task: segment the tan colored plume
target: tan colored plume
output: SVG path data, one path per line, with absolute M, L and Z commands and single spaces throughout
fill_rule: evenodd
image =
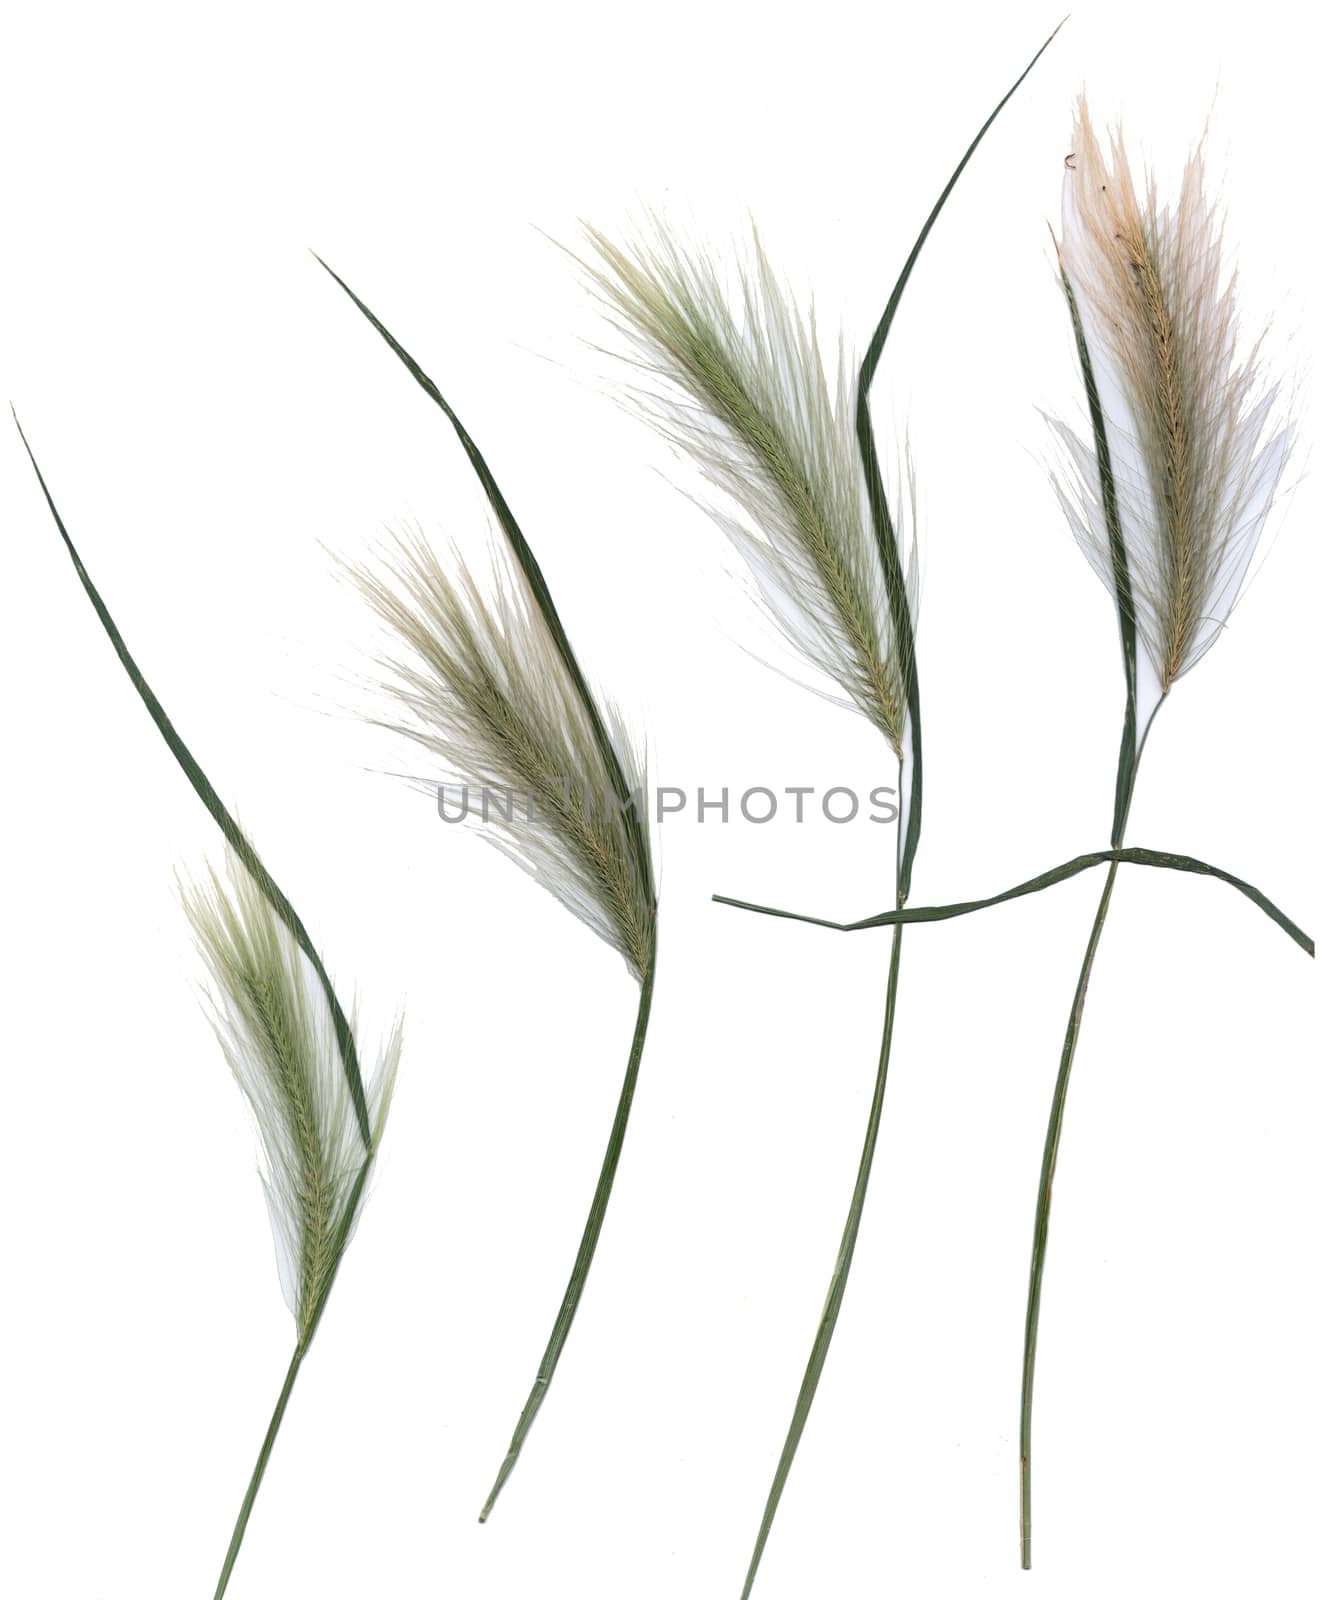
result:
M 1154 176 L 1139 196 L 1118 127 L 1104 150 L 1093 129 L 1085 97 L 1080 97 L 1064 176 L 1061 262 L 1076 302 L 1099 393 L 1138 631 L 1163 695 L 1215 642 L 1239 593 L 1288 457 L 1291 433 L 1280 413 L 1278 385 L 1267 378 L 1259 360 L 1259 339 L 1241 351 L 1233 272 L 1222 272 L 1222 217 L 1205 192 L 1202 144 L 1189 155 L 1174 205 L 1161 205 Z M 1069 479 L 1056 485 L 1081 545 L 1108 588 L 1115 588 L 1099 460 L 1092 446 L 1056 423 L 1072 464 Z

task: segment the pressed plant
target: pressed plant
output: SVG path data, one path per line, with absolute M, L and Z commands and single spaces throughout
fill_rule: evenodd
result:
M 86 594 L 127 675 L 187 778 L 220 828 L 228 844 L 228 883 L 215 874 L 184 889 L 184 906 L 211 975 L 211 1013 L 224 1053 L 254 1115 L 264 1157 L 264 1183 L 276 1245 L 280 1281 L 296 1325 L 296 1346 L 243 1499 L 215 1590 L 215 1600 L 225 1594 L 293 1388 L 323 1315 L 335 1279 L 360 1214 L 389 1108 L 400 1050 L 400 1024 L 393 1030 L 366 1087 L 362 1074 L 354 1021 L 347 1015 L 305 927 L 183 741 L 131 655 L 109 611 L 83 565 L 20 426 L 19 432 L 52 516 Z
M 751 264 L 738 270 L 736 304 L 730 300 L 723 275 L 708 254 L 685 247 L 658 223 L 647 237 L 625 247 L 588 228 L 590 281 L 639 365 L 656 379 L 655 389 L 636 397 L 652 422 L 677 449 L 695 462 L 718 499 L 709 509 L 748 565 L 771 619 L 788 640 L 880 731 L 899 766 L 900 813 L 895 864 L 895 906 L 907 903 L 922 821 L 922 749 L 919 687 L 914 648 L 915 562 L 900 535 L 900 513 L 888 503 L 870 411 L 869 393 L 899 302 L 925 241 L 956 183 L 992 123 L 1049 45 L 1048 39 L 985 121 L 940 194 L 904 266 L 855 375 L 840 344 L 833 382 L 811 312 L 803 313 L 786 294 L 756 237 Z M 747 1569 L 742 1600 L 751 1592 L 826 1361 L 848 1281 L 881 1125 L 899 988 L 902 925 L 895 923 L 886 983 L 883 1029 L 865 1137 L 830 1285 Z
M 377 719 L 434 756 L 447 777 L 469 790 L 500 794 L 486 809 L 484 837 L 521 866 L 622 956 L 640 991 L 636 1023 L 606 1150 L 570 1276 L 530 1392 L 479 1518 L 486 1521 L 517 1461 L 550 1388 L 589 1276 L 621 1156 L 639 1075 L 653 997 L 657 946 L 657 898 L 645 801 L 644 762 L 618 711 L 591 692 L 539 565 L 481 453 L 438 388 L 344 281 L 327 269 L 450 421 L 486 493 L 505 542 L 495 548 L 488 594 L 458 561 L 450 573 L 420 536 L 398 538 L 378 566 L 351 568 L 352 578 L 389 633 L 385 683 L 388 710 Z

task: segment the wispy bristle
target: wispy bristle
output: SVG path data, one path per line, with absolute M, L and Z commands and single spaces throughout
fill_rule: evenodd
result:
M 213 981 L 212 1016 L 228 1061 L 253 1110 L 264 1151 L 266 1188 L 277 1248 L 282 1286 L 297 1324 L 301 1348 L 311 1338 L 364 1199 L 368 1167 L 377 1152 L 393 1090 L 401 1041 L 399 1022 L 388 1041 L 367 1090 L 373 1145 L 366 1156 L 340 1060 L 333 1018 L 317 975 L 267 898 L 241 864 L 231 856 L 228 883 L 215 874 L 183 891 L 185 908 Z
M 906 715 L 905 671 L 894 632 L 867 502 L 855 431 L 853 369 L 841 350 L 831 384 L 812 312 L 802 313 L 779 283 L 756 236 L 753 264 L 739 268 L 736 310 L 712 261 L 700 252 L 688 252 L 658 223 L 649 239 L 624 250 L 592 228 L 586 234 L 601 264 L 587 267 L 593 283 L 646 367 L 678 392 L 636 396 L 649 417 L 672 443 L 695 460 L 708 482 L 746 515 L 743 519 L 716 505 L 710 512 L 747 562 L 772 618 L 794 647 L 838 685 L 900 752 Z
M 630 816 L 576 684 L 520 569 L 495 557 L 492 594 L 486 596 L 463 565 L 450 576 L 421 536 L 399 538 L 379 569 L 351 568 L 353 580 L 393 636 L 395 647 L 387 661 L 393 715 L 381 720 L 438 757 L 449 775 L 475 791 L 502 791 L 488 808 L 484 836 L 524 868 L 622 955 L 638 979 L 648 967 L 654 944 L 655 894 L 648 873 L 648 820 L 642 763 L 619 717 L 609 708 L 607 730 L 630 795 Z
M 1278 388 L 1262 372 L 1257 345 L 1241 359 L 1233 272 L 1222 279 L 1220 215 L 1204 193 L 1202 149 L 1190 154 L 1174 207 L 1160 205 L 1153 177 L 1140 201 L 1118 127 L 1104 153 L 1093 131 L 1085 99 L 1080 98 L 1064 186 L 1062 264 L 1077 303 L 1098 386 L 1139 633 L 1163 693 L 1212 646 L 1236 599 L 1273 500 L 1290 448 L 1290 431 L 1278 414 Z M 1071 481 L 1058 487 L 1081 544 L 1104 582 L 1114 590 L 1109 537 L 1095 452 L 1057 424 L 1071 462 Z

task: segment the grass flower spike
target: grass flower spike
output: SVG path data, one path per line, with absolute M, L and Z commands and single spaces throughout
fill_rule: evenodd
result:
M 1139 198 L 1118 129 L 1104 152 L 1080 97 L 1065 175 L 1060 270 L 1074 328 L 1092 428 L 1090 446 L 1057 424 L 1070 467 L 1056 487 L 1078 540 L 1116 601 L 1124 665 L 1126 708 L 1117 772 L 1111 846 L 1120 852 L 1141 754 L 1157 710 L 1176 681 L 1199 661 L 1220 634 L 1239 593 L 1286 464 L 1292 435 L 1279 413 L 1278 387 L 1261 373 L 1258 342 L 1241 355 L 1233 274 L 1223 275 L 1220 217 L 1205 193 L 1201 148 L 1189 156 L 1174 206 L 1161 205 L 1154 179 Z M 1120 861 L 1110 864 L 1081 965 L 1052 1098 L 1037 1196 L 1025 1326 L 1020 1425 L 1020 1537 L 1022 1566 L 1031 1566 L 1033 1391 L 1051 1196 L 1069 1083 L 1090 980 Z
M 1061 431 L 1071 449 L 1074 477 L 1060 492 L 1079 542 L 1110 590 L 1117 591 L 1114 545 L 1122 545 L 1139 642 L 1162 695 L 1207 652 L 1225 625 L 1250 564 L 1290 452 L 1291 432 L 1278 413 L 1279 389 L 1261 370 L 1258 341 L 1241 357 L 1233 273 L 1223 279 L 1220 215 L 1205 192 L 1202 148 L 1189 155 L 1175 206 L 1161 206 L 1154 179 L 1139 198 L 1119 129 L 1112 134 L 1108 156 L 1095 136 L 1084 97 L 1079 103 L 1064 181 L 1061 256 L 1097 393 L 1103 437 L 1091 446 Z
M 658 224 L 647 241 L 625 251 L 591 228 L 586 233 L 602 265 L 590 274 L 609 309 L 645 363 L 678 392 L 645 397 L 644 404 L 661 432 L 698 463 L 709 485 L 746 515 L 736 517 L 720 503 L 708 509 L 747 563 L 773 619 L 795 649 L 832 680 L 902 756 L 907 712 L 905 642 L 896 636 L 865 495 L 854 427 L 854 373 L 839 342 L 836 381 L 830 382 L 812 313 L 804 313 L 786 296 L 756 235 L 753 266 L 740 272 L 737 310 L 712 259 L 702 252 L 688 253 Z M 916 601 L 909 583 L 909 613 Z
M 367 1087 L 372 1143 L 363 1146 L 338 1060 L 333 1025 L 327 1004 L 304 957 L 270 903 L 244 868 L 232 858 L 228 883 L 215 875 L 184 890 L 184 905 L 212 979 L 212 1016 L 225 1056 L 253 1112 L 264 1155 L 264 1182 L 275 1236 L 282 1288 L 296 1322 L 298 1348 L 302 1353 L 310 1343 L 364 1200 L 369 1165 L 379 1146 L 395 1080 L 401 1037 L 397 1026 Z
M 489 809 L 486 837 L 530 873 L 622 956 L 640 989 L 636 1024 L 605 1153 L 567 1285 L 528 1397 L 479 1518 L 486 1521 L 521 1453 L 550 1388 L 582 1297 L 604 1223 L 633 1105 L 652 1005 L 657 950 L 657 898 L 645 798 L 643 764 L 620 716 L 591 691 L 533 551 L 479 448 L 435 383 L 348 285 L 320 261 L 446 417 L 487 496 L 504 542 L 494 553 L 492 595 L 486 595 L 464 567 L 452 578 L 421 538 L 400 540 L 381 570 L 358 569 L 352 575 L 391 635 L 388 724 L 436 757 L 448 775 L 470 788 L 506 790 Z
M 621 719 L 612 707 L 605 712 L 630 797 L 622 804 L 575 685 L 568 678 L 523 573 L 496 563 L 491 600 L 463 567 L 453 580 L 425 542 L 419 537 L 399 540 L 381 572 L 361 567 L 352 575 L 394 640 L 388 691 L 395 708 L 395 729 L 434 755 L 469 790 L 492 791 L 483 803 L 484 837 L 516 861 L 621 955 L 641 982 L 652 959 L 655 928 L 654 885 L 647 876 L 649 858 L 638 855 L 627 811 L 645 806 L 644 771 Z

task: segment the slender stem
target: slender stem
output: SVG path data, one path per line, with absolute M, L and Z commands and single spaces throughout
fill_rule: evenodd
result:
M 877 1071 L 867 1127 L 852 1197 L 825 1305 L 768 1497 L 742 1592 L 742 1600 L 750 1595 L 777 1509 L 812 1406 L 836 1326 L 857 1241 L 864 1204 L 879 1133 L 892 1042 L 900 962 L 902 927 L 894 927 L 887 987 L 885 1016 Z
M 1046 1135 L 1036 1208 L 1025 1329 L 1020 1420 L 1020 1536 L 1022 1568 L 1026 1570 L 1031 1567 L 1031 1428 L 1037 1337 L 1052 1191 L 1068 1089 L 1093 964 L 1108 911 L 1119 862 L 1111 863 L 1086 947 L 1066 1031 Z
M 1020 1552 L 1022 1569 L 1031 1569 L 1031 1440 L 1033 1393 L 1040 1305 L 1054 1176 L 1069 1083 L 1092 969 L 1111 899 L 1120 860 L 1112 859 L 1084 955 L 1065 1036 L 1046 1135 L 1036 1208 L 1025 1330 L 1020 1413 Z M 1113 854 L 1125 855 L 1122 843 L 1144 748 L 1159 707 L 1154 707 L 1131 750 L 1127 739 L 1121 744 L 1116 783 L 1116 805 L 1112 833 Z M 1132 708 L 1126 713 L 1126 735 L 1133 720 Z M 1306 941 L 1311 954 L 1313 942 Z
M 296 1348 L 244 1497 L 227 1552 L 215 1592 L 214 1600 L 220 1600 L 225 1593 L 241 1546 L 256 1497 L 308 1345 L 300 1343 Z
M 655 973 L 655 952 L 652 947 L 644 971 L 636 1023 L 629 1058 L 601 1170 L 570 1277 L 537 1374 L 479 1519 L 486 1522 L 517 1460 L 547 1394 L 580 1303 L 602 1229 L 625 1138 L 647 1032 Z

